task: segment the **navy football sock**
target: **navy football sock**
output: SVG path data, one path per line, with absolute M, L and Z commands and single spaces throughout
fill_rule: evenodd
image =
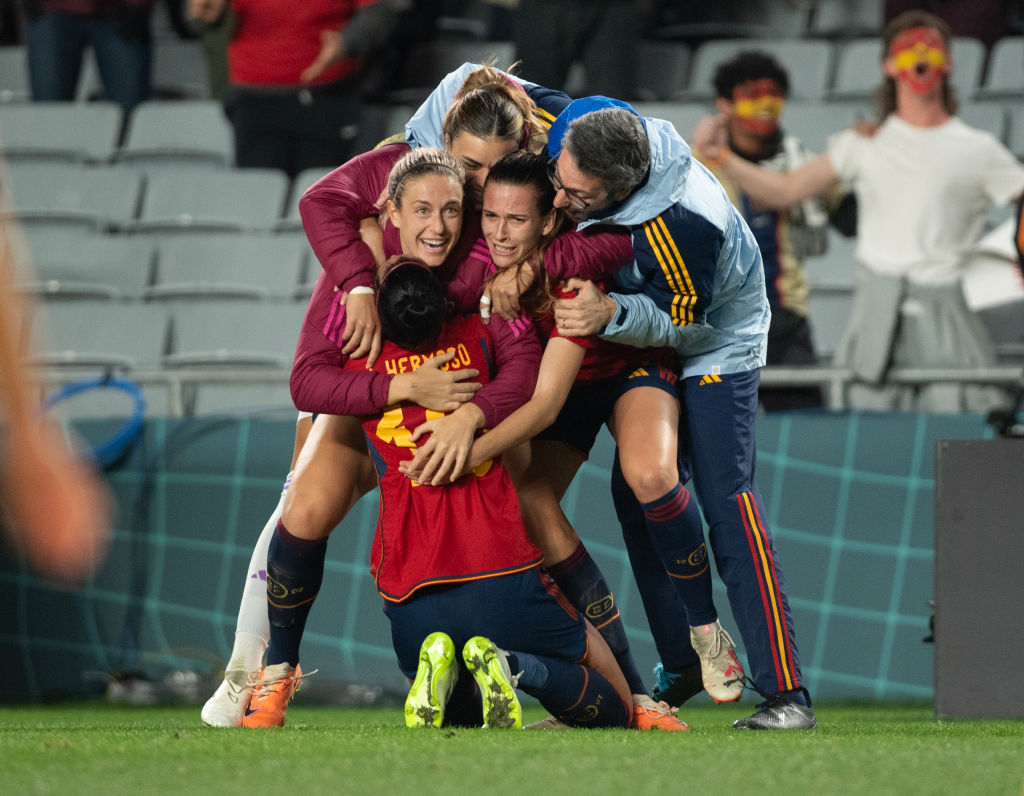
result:
M 280 520 L 268 549 L 267 575 L 268 612 L 270 621 L 270 641 L 267 651 L 267 666 L 284 662 L 296 667 L 299 661 L 299 647 L 309 613 L 322 582 L 328 539 L 308 540 L 293 536 L 285 528 Z
M 689 625 L 695 626 L 713 623 L 718 617 L 713 601 L 710 565 L 699 512 L 688 491 L 682 484 L 677 484 L 673 489 L 654 501 L 640 504 L 653 545 L 685 606 Z
M 633 659 L 620 615 L 612 594 L 600 570 L 581 542 L 574 553 L 565 560 L 547 568 L 548 572 L 568 599 L 592 623 L 608 644 L 618 663 L 632 693 L 648 693 Z
M 613 500 L 631 567 L 644 607 L 650 629 L 660 658 L 666 669 L 672 672 L 681 672 L 700 660 L 691 645 L 687 628 L 688 618 L 682 601 L 653 546 L 640 504 L 622 475 L 617 453 L 613 462 L 611 485 Z
M 609 681 L 601 674 L 580 664 L 528 653 L 512 652 L 509 656 L 509 666 L 513 674 L 522 672 L 517 686 L 526 693 L 536 698 L 554 717 L 571 726 L 591 728 L 626 727 L 631 717 L 632 706 L 625 705 Z

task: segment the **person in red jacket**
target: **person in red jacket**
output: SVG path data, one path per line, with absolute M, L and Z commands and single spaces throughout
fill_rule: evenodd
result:
M 360 85 L 363 62 L 388 38 L 398 17 L 392 1 L 384 0 L 230 0 L 234 26 L 227 48 L 229 86 L 225 98 L 225 110 L 234 130 L 236 166 L 278 168 L 293 176 L 308 168 L 336 166 L 351 157 L 361 118 Z M 188 17 L 204 25 L 219 25 L 228 7 L 229 0 L 189 0 Z

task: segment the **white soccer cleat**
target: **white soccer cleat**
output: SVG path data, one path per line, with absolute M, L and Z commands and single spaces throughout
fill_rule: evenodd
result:
M 226 669 L 224 679 L 215 692 L 204 705 L 201 712 L 202 721 L 209 726 L 220 727 L 240 727 L 244 711 L 249 702 L 252 691 L 260 676 L 260 670 L 251 672 L 244 669 Z
M 698 654 L 701 664 L 703 685 L 706 691 L 716 703 L 729 702 L 739 700 L 742 695 L 745 678 L 745 673 L 735 653 L 735 643 L 717 620 L 711 624 L 690 627 L 691 644 Z

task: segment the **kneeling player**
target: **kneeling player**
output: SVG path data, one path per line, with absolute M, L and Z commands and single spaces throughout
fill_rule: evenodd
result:
M 414 682 L 404 709 L 408 726 L 480 725 L 480 697 L 485 727 L 521 727 L 516 687 L 531 695 L 565 725 L 583 727 L 627 727 L 632 710 L 631 694 L 605 641 L 568 602 L 540 566 L 541 554 L 526 535 L 512 483 L 499 458 L 483 463 L 472 474 L 444 487 L 418 484 L 400 473 L 398 463 L 413 456 L 412 429 L 436 414 L 407 403 L 362 420 L 380 484 L 381 508 L 371 559 L 371 571 L 385 604 L 400 669 Z M 436 354 L 451 356 L 447 368 L 468 367 L 480 371 L 479 381 L 486 382 L 491 374 L 496 341 L 478 316 L 445 318 L 443 297 L 434 273 L 413 259 L 394 260 L 379 283 L 378 304 L 385 346 L 373 369 L 410 370 Z M 482 413 L 468 403 L 453 413 L 467 428 L 478 429 Z M 366 367 L 356 360 L 346 367 Z

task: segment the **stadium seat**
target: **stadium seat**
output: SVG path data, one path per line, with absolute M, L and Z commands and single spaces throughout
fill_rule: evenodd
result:
M 976 98 L 1024 98 L 1024 36 L 1012 36 L 997 40 L 992 48 L 984 81 L 976 93 Z
M 164 165 L 194 165 L 230 167 L 234 159 L 232 130 L 220 103 L 212 100 L 176 101 L 148 101 L 140 104 L 133 112 L 128 124 L 124 142 L 116 154 L 117 161 L 144 165 L 148 168 Z
M 847 324 L 852 306 L 853 287 L 837 286 L 820 286 L 812 289 L 809 299 L 809 318 L 815 350 L 821 362 L 831 361 Z
M 440 81 L 443 77 L 466 62 L 481 64 L 495 58 L 497 67 L 507 69 L 515 62 L 515 46 L 512 41 L 500 40 L 479 41 L 465 40 L 461 41 L 428 41 L 413 45 L 406 60 L 405 72 L 395 90 L 390 93 L 386 101 L 397 104 L 419 104 Z
M 980 40 L 968 37 L 953 37 L 951 45 L 951 53 L 954 63 L 952 78 L 952 82 L 957 92 L 958 99 L 963 102 L 976 98 L 980 87 L 985 67 L 987 54 L 985 46 Z
M 165 367 L 266 367 L 282 369 L 290 368 L 306 306 L 304 302 L 295 301 L 281 302 L 233 301 L 222 300 L 203 302 L 178 302 L 170 304 L 172 333 L 170 351 L 164 359 Z
M 1024 160 L 1024 104 L 1018 104 L 1009 108 L 1008 113 L 1008 127 L 1006 140 L 1007 146 L 1014 155 L 1019 159 Z
M 106 301 L 40 302 L 36 307 L 31 326 L 30 359 L 34 364 L 50 367 L 84 367 L 126 369 L 158 367 L 168 345 L 168 314 L 160 308 L 137 303 L 122 303 Z
M 89 47 L 84 54 L 81 71 L 75 97 L 76 101 L 84 103 L 103 101 L 104 97 L 104 91 L 94 51 Z
M 35 244 L 29 244 L 28 255 L 30 265 L 19 280 L 18 288 L 45 299 L 139 299 L 151 281 L 156 247 L 148 240 L 117 235 L 87 235 L 70 245 L 55 236 L 38 236 Z
M 184 100 L 207 100 L 211 97 L 208 76 L 206 55 L 201 41 L 161 38 L 154 39 L 152 71 L 152 97 L 159 99 Z
M 144 175 L 137 169 L 107 166 L 95 167 L 52 163 L 12 162 L 5 167 L 11 189 L 5 198 L 6 210 L 19 220 L 22 225 L 45 225 L 55 227 L 76 227 L 95 230 L 119 229 L 125 227 L 136 217 L 143 189 Z
M 690 101 L 713 99 L 714 93 L 712 82 L 715 71 L 719 64 L 746 50 L 756 50 L 769 53 L 788 70 L 790 81 L 790 98 L 796 100 L 817 101 L 825 96 L 832 69 L 833 47 L 831 43 L 823 40 L 759 38 L 755 39 L 731 39 L 706 41 L 695 50 L 688 90 L 680 97 Z
M 26 103 L 6 107 L 0 117 L 0 145 L 6 160 L 44 160 L 98 162 L 110 161 L 117 147 L 122 125 L 121 107 L 113 103 L 52 102 L 48 103 Z
M 812 295 L 819 287 L 826 290 L 851 289 L 855 285 L 856 262 L 855 254 L 856 244 L 856 237 L 846 237 L 829 227 L 828 234 L 828 247 L 825 254 L 806 259 L 804 264 Z
M 884 16 L 884 2 L 880 0 L 824 0 L 815 3 L 807 35 L 816 37 L 847 38 L 874 36 L 877 42 L 881 34 Z
M 874 36 L 838 43 L 834 76 L 831 87 L 825 96 L 830 101 L 869 103 L 875 90 L 882 81 L 882 71 L 881 66 L 882 46 L 880 38 Z
M 677 131 L 689 143 L 697 123 L 703 118 L 716 112 L 712 103 L 685 102 L 635 102 L 632 106 L 644 117 L 661 119 L 671 122 Z
M 283 417 L 294 418 L 296 411 L 291 395 L 287 373 L 268 375 L 265 379 L 228 382 L 199 381 L 192 385 L 191 394 L 186 393 L 185 412 L 191 416 L 216 414 L 261 415 L 280 413 Z
M 0 46 L 0 103 L 26 102 L 31 99 L 27 66 L 26 48 L 22 45 Z
M 277 230 L 282 232 L 303 231 L 299 209 L 299 201 L 306 190 L 323 176 L 334 169 L 330 167 L 324 168 L 312 168 L 302 171 L 292 180 L 289 198 L 284 216 L 276 225 Z M 367 150 L 357 150 L 361 152 Z
M 193 166 L 174 169 L 157 169 L 147 174 L 145 194 L 139 219 L 127 227 L 131 233 L 168 233 L 178 231 L 269 231 L 280 220 L 288 194 L 289 180 L 283 172 L 272 169 L 208 169 Z
M 145 299 L 161 299 L 237 297 L 262 299 L 277 298 L 293 298 L 304 277 L 308 248 L 296 238 L 283 236 L 220 234 L 205 234 L 193 235 L 183 233 L 163 240 L 159 245 L 154 284 L 145 291 Z
M 964 122 L 973 127 L 981 129 L 991 133 L 1003 143 L 1007 143 L 1008 123 L 1007 114 L 1003 106 L 999 103 L 964 102 L 960 104 L 958 115 Z
M 769 26 L 772 38 L 799 38 L 808 36 L 809 18 L 808 4 L 800 2 L 769 2 L 757 4 L 748 4 L 751 12 L 755 14 Z
M 692 53 L 689 46 L 681 42 L 644 40 L 639 43 L 636 64 L 636 83 L 633 95 L 636 100 L 647 102 L 668 101 L 685 92 Z

